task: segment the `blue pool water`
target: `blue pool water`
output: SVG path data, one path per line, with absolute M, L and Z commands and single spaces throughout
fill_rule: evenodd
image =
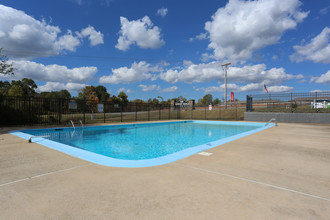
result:
M 149 161 L 161 158 L 165 159 L 171 155 L 190 153 L 190 155 L 198 152 L 222 144 L 218 142 L 239 135 L 244 136 L 265 128 L 264 123 L 247 123 L 200 121 L 185 121 L 183 122 L 151 123 L 124 125 L 93 126 L 73 129 L 71 128 L 47 129 L 33 129 L 20 131 L 21 134 L 37 136 L 48 136 L 36 142 L 42 144 L 46 141 L 46 147 L 50 143 L 55 145 L 71 147 L 84 152 L 82 153 L 92 152 L 92 158 L 95 154 L 109 158 L 131 164 L 135 161 Z

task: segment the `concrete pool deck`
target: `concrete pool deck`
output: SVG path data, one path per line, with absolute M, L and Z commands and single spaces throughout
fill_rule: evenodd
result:
M 97 165 L 78 159 L 35 143 L 30 144 L 25 140 L 7 133 L 7 131 L 21 128 L 0 128 L 0 219 L 329 219 L 330 213 L 330 125 L 279 123 L 279 127 L 274 127 L 208 150 L 213 155 L 205 156 L 197 154 L 170 164 L 146 168 L 116 168 Z

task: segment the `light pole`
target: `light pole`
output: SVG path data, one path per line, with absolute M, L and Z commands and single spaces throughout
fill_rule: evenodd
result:
M 225 103 L 225 109 L 227 109 L 227 68 L 230 64 L 231 66 L 231 63 L 228 63 L 220 65 L 222 66 L 225 72 L 225 91 L 224 95 Z

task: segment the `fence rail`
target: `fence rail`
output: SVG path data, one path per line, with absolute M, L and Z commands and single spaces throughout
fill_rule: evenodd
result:
M 195 119 L 206 120 L 243 120 L 245 108 L 245 104 L 233 103 L 226 109 L 221 105 L 212 106 L 212 109 L 207 105 L 183 106 L 161 105 L 160 104 L 132 103 L 133 102 L 115 104 L 111 102 L 105 101 L 96 102 L 92 100 L 58 99 L 52 98 L 28 97 L 0 96 L 0 125 L 4 126 L 17 125 L 68 125 L 71 120 L 75 122 L 82 120 L 84 124 L 93 123 L 111 123 L 120 122 L 143 121 L 172 120 L 184 119 L 191 120 Z
M 246 105 L 246 111 L 265 112 L 275 112 L 298 113 L 330 113 L 330 92 L 313 92 L 311 93 L 292 93 L 270 94 L 248 95 Z

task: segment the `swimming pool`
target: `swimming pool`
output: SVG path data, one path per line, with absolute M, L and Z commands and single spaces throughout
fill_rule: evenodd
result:
M 262 123 L 229 122 L 213 121 L 181 121 L 177 122 L 146 123 L 119 125 L 90 126 L 83 128 L 65 128 L 43 129 L 33 129 L 10 132 L 17 136 L 27 139 L 31 136 L 48 136 L 43 138 L 34 138 L 33 141 L 40 144 L 91 162 L 103 165 L 119 167 L 141 167 L 154 166 L 169 163 L 189 156 L 194 154 L 262 130 L 271 126 L 266 126 Z

